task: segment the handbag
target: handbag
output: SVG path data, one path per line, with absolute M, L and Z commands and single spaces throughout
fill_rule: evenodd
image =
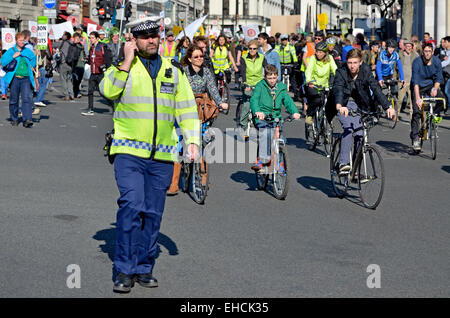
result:
M 204 93 L 200 94 L 196 94 L 195 97 L 198 109 L 198 116 L 202 123 L 204 123 L 213 119 L 218 116 L 219 110 L 214 101 L 210 98 L 209 97 L 207 93 Z
M 4 66 L 3 69 L 6 72 L 13 72 L 15 69 L 17 64 L 17 60 L 14 58 L 11 62 Z M 16 49 L 13 48 L 13 51 L 16 52 L 18 52 L 14 50 Z

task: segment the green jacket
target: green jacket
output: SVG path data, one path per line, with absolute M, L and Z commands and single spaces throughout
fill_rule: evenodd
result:
M 270 89 L 268 84 L 264 78 L 257 84 L 255 88 L 252 96 L 250 100 L 250 105 L 253 115 L 257 112 L 262 112 L 266 115 L 271 115 L 273 110 L 273 118 L 282 118 L 281 111 L 283 105 L 289 114 L 299 113 L 297 108 L 293 100 L 288 93 L 286 85 L 280 81 L 276 85 L 275 103 L 275 107 L 273 107 L 273 99 L 270 93 Z M 256 118 L 255 120 L 256 124 L 258 121 Z

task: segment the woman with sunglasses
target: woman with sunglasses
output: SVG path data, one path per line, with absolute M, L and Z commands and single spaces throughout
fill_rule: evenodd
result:
M 240 72 L 242 74 L 242 78 L 244 90 L 243 95 L 243 104 L 240 115 L 240 126 L 245 132 L 247 127 L 250 113 L 250 98 L 252 97 L 253 91 L 257 83 L 263 80 L 263 68 L 268 64 L 263 54 L 259 53 L 258 54 L 259 46 L 258 40 L 251 40 L 249 43 L 249 49 L 247 54 L 242 56 L 240 62 L 241 67 Z M 248 136 L 244 135 L 244 139 L 247 140 Z
M 196 95 L 207 93 L 214 103 L 224 110 L 228 109 L 228 104 L 224 102 L 220 95 L 215 82 L 215 77 L 209 67 L 204 66 L 204 54 L 202 48 L 196 45 L 192 45 L 188 49 L 182 61 L 183 70 L 187 76 L 193 92 Z M 169 195 L 174 195 L 178 193 L 178 186 L 181 167 L 181 163 L 175 163 L 173 176 L 171 185 L 167 193 Z M 199 116 L 201 118 L 200 113 Z

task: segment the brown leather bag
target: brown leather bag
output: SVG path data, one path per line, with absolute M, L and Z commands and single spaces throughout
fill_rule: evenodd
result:
M 195 96 L 196 104 L 197 102 L 198 112 L 199 118 L 202 122 L 203 123 L 213 119 L 218 116 L 219 112 L 218 108 L 212 99 L 210 98 L 209 97 L 207 93 L 202 93 L 204 94 L 196 94 Z

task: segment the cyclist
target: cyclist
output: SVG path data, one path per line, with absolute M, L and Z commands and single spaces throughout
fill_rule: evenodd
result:
M 225 73 L 226 79 L 226 84 L 230 83 L 231 79 L 231 73 L 229 69 L 231 65 L 236 72 L 239 71 L 236 65 L 231 52 L 228 47 L 225 35 L 224 34 L 220 34 L 213 45 L 212 49 L 210 53 L 210 57 L 213 63 L 214 71 L 218 80 L 221 72 Z
M 422 100 L 422 96 L 428 95 L 432 97 L 444 97 L 444 95 L 440 89 L 440 87 L 443 83 L 442 66 L 439 58 L 433 55 L 433 43 L 426 43 L 423 49 L 422 55 L 414 60 L 412 66 L 411 93 L 412 97 L 413 111 L 411 122 L 411 131 L 410 136 L 412 140 L 414 151 L 420 151 L 421 147 L 419 134 L 421 118 Z M 443 101 L 438 101 L 434 110 L 439 118 L 439 114 L 443 109 Z
M 404 85 L 404 74 L 402 65 L 399 54 L 395 51 L 397 46 L 397 42 L 391 38 L 386 41 L 386 49 L 381 52 L 377 61 L 376 68 L 376 72 L 380 87 L 383 87 L 384 81 L 393 79 L 395 64 L 397 67 L 400 79 L 402 82 L 402 88 Z M 397 85 L 395 85 L 391 88 L 391 92 L 394 96 L 398 90 Z
M 198 96 L 199 94 L 208 93 L 210 99 L 214 101 L 215 105 L 219 105 L 223 109 L 228 109 L 228 104 L 224 102 L 219 93 L 214 80 L 214 76 L 209 67 L 204 65 L 204 55 L 203 48 L 192 44 L 187 51 L 185 56 L 182 60 L 183 70 L 187 77 L 195 96 Z M 178 186 L 181 167 L 180 163 L 176 162 L 174 165 L 174 170 L 171 184 L 167 193 L 167 195 L 176 195 L 178 192 Z M 202 177 L 206 178 L 206 172 Z M 203 118 L 202 117 L 199 113 L 199 118 Z
M 295 119 L 299 119 L 300 115 L 296 106 L 293 100 L 288 94 L 286 85 L 282 82 L 278 82 L 278 69 L 273 65 L 268 64 L 265 68 L 265 78 L 257 83 L 252 97 L 250 101 L 251 109 L 255 119 L 256 127 L 260 132 L 260 136 L 263 142 L 268 147 L 260 146 L 260 138 L 258 138 L 258 157 L 254 166 L 252 166 L 252 170 L 258 171 L 262 169 L 264 165 L 270 165 L 272 130 L 273 126 L 271 122 L 267 122 L 265 119 L 269 114 L 272 118 L 282 118 L 281 111 L 283 105 L 286 109 L 293 117 Z
M 335 37 L 334 36 L 330 36 L 332 37 L 327 38 L 326 42 L 328 46 L 328 51 L 335 61 L 336 65 L 340 64 L 341 63 L 341 59 L 342 51 L 341 53 L 338 46 L 336 46 L 337 42 Z
M 277 51 L 280 58 L 281 70 L 284 75 L 284 70 L 286 66 L 291 66 L 291 68 L 288 68 L 290 82 L 290 86 L 294 92 L 294 96 L 296 100 L 300 100 L 299 88 L 297 85 L 295 77 L 293 73 L 294 69 L 298 69 L 298 58 L 296 54 L 295 46 L 288 44 L 288 35 L 283 33 L 280 37 L 281 41 L 280 45 L 276 46 L 275 51 Z
M 316 110 L 316 108 L 321 106 L 322 99 L 320 93 L 321 89 L 315 86 L 327 88 L 332 84 L 337 67 L 333 58 L 330 58 L 327 42 L 323 41 L 316 44 L 315 53 L 309 60 L 309 62 L 305 72 L 306 81 L 305 88 L 305 92 L 308 104 L 306 112 L 307 117 L 305 123 L 311 126 L 313 118 L 312 117 Z
M 339 68 L 336 72 L 332 91 L 326 107 L 327 118 L 330 123 L 338 111 L 338 118 L 341 123 L 343 130 L 339 163 L 340 163 L 340 174 L 348 174 L 350 170 L 350 152 L 352 141 L 352 135 L 355 135 L 355 148 L 356 150 L 363 137 L 363 130 L 354 131 L 361 127 L 360 116 L 349 116 L 349 110 L 355 110 L 358 108 L 368 111 L 374 106 L 371 95 L 372 93 L 377 102 L 387 111 L 388 118 L 392 118 L 395 114 L 395 112 L 372 74 L 370 67 L 362 61 L 362 52 L 358 49 L 352 49 L 347 53 L 346 60 L 346 64 Z
M 380 45 L 378 41 L 371 41 L 369 47 L 370 45 L 370 52 L 369 50 L 365 51 L 363 51 L 363 60 L 366 64 L 370 66 L 372 71 L 373 75 L 376 76 L 376 69 L 379 52 L 379 49 Z
M 179 63 L 181 63 L 182 58 L 184 57 L 191 43 L 189 37 L 183 36 L 178 43 L 176 47 L 174 60 Z
M 242 98 L 243 98 L 243 104 L 241 109 L 240 118 L 240 126 L 245 132 L 247 127 L 250 113 L 250 99 L 252 96 L 253 91 L 252 90 L 256 85 L 259 82 L 263 79 L 263 69 L 267 64 L 266 60 L 263 54 L 258 53 L 259 45 L 257 40 L 251 40 L 249 43 L 249 50 L 247 54 L 241 58 L 240 64 L 244 90 Z M 244 139 L 248 139 L 248 136 L 244 134 Z

